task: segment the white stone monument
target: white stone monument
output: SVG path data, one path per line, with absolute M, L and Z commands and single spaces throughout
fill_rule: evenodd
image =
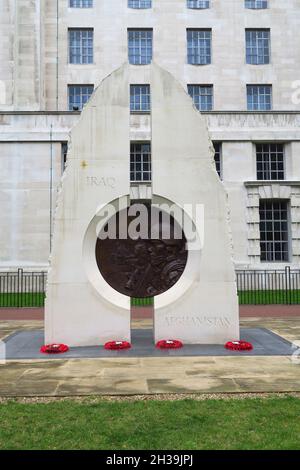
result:
M 143 68 L 143 82 L 136 81 L 141 69 L 125 64 L 102 82 L 84 109 L 79 122 L 72 131 L 67 166 L 59 193 L 55 218 L 53 244 L 46 299 L 45 342 L 62 342 L 72 346 L 99 345 L 111 340 L 131 340 L 130 323 L 130 297 L 116 290 L 105 280 L 97 264 L 95 250 L 98 235 L 105 225 L 101 218 L 109 205 L 128 207 L 132 199 L 151 199 L 152 204 L 164 203 L 166 207 L 174 205 L 187 211 L 188 228 L 185 232 L 187 256 L 185 268 L 179 280 L 166 291 L 154 297 L 154 340 L 167 339 L 179 339 L 186 343 L 221 344 L 231 339 L 239 339 L 238 301 L 232 256 L 227 195 L 214 167 L 213 150 L 204 119 L 194 107 L 191 98 L 170 74 L 154 64 Z M 129 83 L 149 83 L 151 91 L 152 151 L 152 185 L 136 187 L 130 185 L 130 134 Z M 198 219 L 193 211 L 198 210 Z

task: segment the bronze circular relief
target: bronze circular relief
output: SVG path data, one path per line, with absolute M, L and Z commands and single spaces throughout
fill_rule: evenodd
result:
M 134 218 L 129 216 L 123 219 L 128 213 L 128 209 L 119 212 L 109 220 L 110 227 L 115 226 L 115 230 L 109 232 L 108 225 L 105 226 L 97 240 L 96 247 L 96 259 L 99 270 L 107 283 L 117 291 L 128 296 L 142 298 L 156 296 L 168 290 L 179 280 L 185 268 L 187 260 L 186 239 L 182 230 L 172 216 L 167 216 L 168 221 L 160 214 L 156 228 L 160 226 L 155 238 L 151 238 L 151 231 L 153 215 L 157 209 L 147 205 L 147 218 L 148 226 L 147 237 L 140 237 L 132 240 L 128 235 L 130 224 Z M 120 236 L 119 224 L 120 220 L 126 220 L 125 235 L 127 231 L 127 237 Z M 167 231 L 171 234 L 166 237 L 166 224 L 170 225 Z M 103 239 L 104 231 L 110 234 L 107 238 Z M 111 238 L 111 232 L 115 233 L 116 237 Z

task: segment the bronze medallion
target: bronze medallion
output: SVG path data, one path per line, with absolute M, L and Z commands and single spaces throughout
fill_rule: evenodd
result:
M 176 283 L 183 273 L 187 260 L 186 239 L 182 230 L 179 229 L 181 239 L 174 235 L 174 227 L 178 228 L 178 224 L 171 215 L 169 219 L 170 229 L 170 235 L 167 239 L 162 236 L 162 228 L 166 221 L 159 220 L 160 234 L 156 239 L 151 239 L 151 206 L 148 206 L 148 239 L 139 238 L 134 240 L 130 238 L 121 239 L 119 235 L 118 223 L 124 211 L 120 212 L 110 220 L 116 225 L 116 239 L 97 239 L 96 248 L 96 259 L 99 270 L 106 281 L 117 291 L 128 296 L 142 298 L 156 296 L 166 291 Z M 134 217 L 127 217 L 127 235 L 129 226 Z M 107 232 L 107 226 L 103 229 Z

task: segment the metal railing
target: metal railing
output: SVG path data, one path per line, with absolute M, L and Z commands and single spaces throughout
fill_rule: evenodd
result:
M 47 274 L 46 272 L 28 272 L 21 269 L 14 272 L 0 272 L 0 307 L 13 307 L 17 308 L 28 307 L 42 307 L 44 304 Z
M 236 273 L 239 302 L 241 305 L 250 304 L 254 305 L 281 304 L 300 304 L 300 270 L 293 270 L 288 267 L 281 270 L 237 270 Z M 4 272 L 0 272 L 0 308 L 7 307 L 21 308 L 24 307 L 42 307 L 44 303 L 46 287 L 47 275 L 46 271 L 36 272 L 31 272 L 20 269 L 16 271 Z M 133 306 L 148 306 L 153 305 L 153 298 L 141 299 L 135 298 L 130 301 Z
M 291 270 L 289 266 L 281 270 L 239 270 L 236 272 L 237 280 L 237 287 L 239 298 L 239 302 L 241 305 L 250 304 L 254 305 L 281 304 L 286 304 L 291 305 L 296 304 L 300 304 L 300 270 Z

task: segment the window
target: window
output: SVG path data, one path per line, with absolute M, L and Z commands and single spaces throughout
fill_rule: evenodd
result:
M 288 221 L 288 202 L 279 200 L 260 200 L 259 212 L 260 216 L 260 237 L 261 261 L 272 262 L 288 262 L 289 258 L 289 244 Z
M 146 112 L 150 112 L 150 85 L 131 85 L 130 88 L 130 111 L 132 112 L 137 111 Z
M 264 9 L 268 8 L 268 1 L 266 0 L 245 0 L 245 7 L 249 9 Z
M 69 29 L 69 60 L 71 64 L 93 64 L 93 29 Z
M 216 170 L 220 178 L 221 180 L 222 178 L 221 173 L 222 167 L 221 157 L 222 159 L 222 144 L 219 142 L 213 142 L 213 143 L 215 154 L 214 158 L 215 162 Z
M 151 8 L 152 6 L 152 0 L 128 0 L 128 6 L 129 8 L 144 9 Z
M 134 29 L 130 29 L 128 32 L 128 45 L 129 63 L 136 65 L 143 65 L 151 63 L 152 59 L 152 43 L 153 31 L 150 29 L 144 29 L 138 30 Z
M 274 144 L 267 143 L 263 144 L 256 144 L 256 154 L 257 176 L 258 180 L 284 180 L 284 148 L 283 144 L 274 143 Z
M 268 111 L 272 109 L 272 85 L 247 85 L 247 107 L 248 111 Z
M 92 94 L 94 89 L 94 85 L 69 85 L 68 88 L 69 110 L 72 111 L 77 110 L 81 111 L 89 99 Z
M 189 29 L 187 31 L 187 45 L 188 63 L 195 65 L 203 65 L 211 63 L 211 30 Z
M 133 182 L 140 182 L 142 181 L 147 182 L 151 182 L 151 146 L 150 142 L 138 143 L 140 142 L 132 142 L 130 152 L 130 180 Z
M 249 64 L 259 65 L 262 64 L 270 64 L 270 30 L 264 29 L 255 30 L 253 29 L 247 29 L 246 32 L 246 63 Z
M 187 7 L 193 9 L 205 9 L 210 7 L 210 1 L 208 0 L 187 0 Z
M 71 8 L 92 8 L 93 6 L 93 0 L 70 0 L 70 2 L 69 4 Z
M 188 85 L 188 91 L 189 95 L 193 98 L 194 103 L 196 107 L 199 111 L 211 111 L 213 108 L 213 86 L 211 85 Z
M 67 142 L 62 142 L 61 145 L 61 172 L 63 173 L 66 167 L 67 162 L 68 144 Z

